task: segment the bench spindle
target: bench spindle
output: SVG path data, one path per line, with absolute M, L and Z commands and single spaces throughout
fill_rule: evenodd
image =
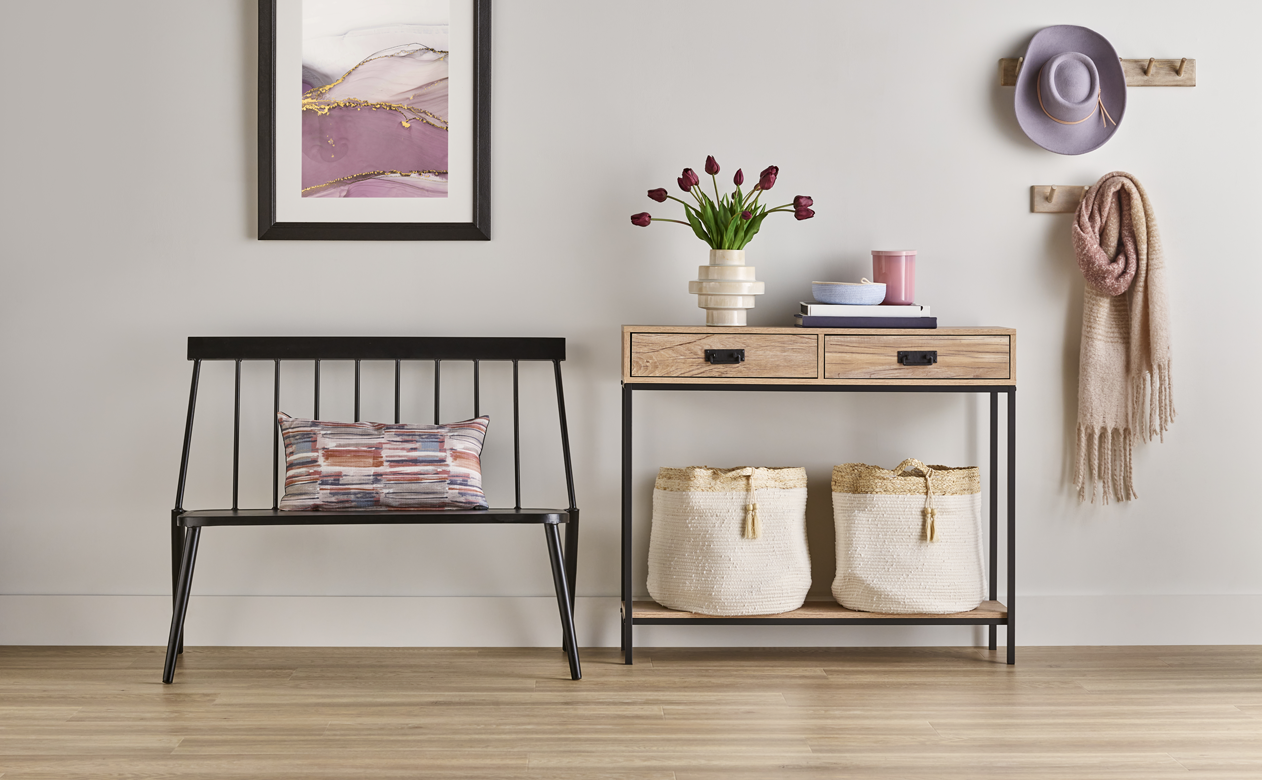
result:
M 359 422 L 361 417 L 360 410 L 361 388 L 361 360 L 354 360 L 354 422 Z
M 560 433 L 562 444 L 564 467 L 569 503 L 569 509 L 574 510 L 576 505 L 576 499 L 565 406 L 563 384 L 560 361 L 553 361 L 555 382 L 557 396 Z
M 401 392 L 401 360 L 397 359 L 394 362 L 395 366 L 394 383 L 394 424 L 400 424 L 401 418 L 401 409 L 400 404 Z
M 183 510 L 183 501 L 191 447 L 191 443 L 201 364 L 201 359 L 195 359 L 193 363 L 189 402 L 187 412 L 186 422 L 175 504 L 176 512 Z
M 313 415 L 313 419 L 319 419 L 320 413 L 320 375 L 321 361 L 317 358 L 314 362 L 314 392 Z
M 474 417 L 480 417 L 480 361 L 474 359 L 473 363 L 474 379 Z
M 435 366 L 434 379 L 434 425 L 440 425 L 440 387 L 441 365 L 441 360 L 436 359 L 434 362 Z

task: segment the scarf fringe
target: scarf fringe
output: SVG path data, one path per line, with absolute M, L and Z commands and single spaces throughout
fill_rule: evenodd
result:
M 1177 413 L 1173 403 L 1171 363 L 1167 361 L 1134 379 L 1130 404 L 1130 422 L 1125 428 L 1078 425 L 1074 481 L 1080 501 L 1087 501 L 1089 487 L 1091 504 L 1099 494 L 1103 504 L 1138 499 L 1132 480 L 1133 449 L 1136 436 L 1146 442 L 1156 438 L 1161 441 Z
M 1146 372 L 1132 381 L 1132 396 L 1130 400 L 1130 427 L 1137 432 L 1141 439 L 1146 442 L 1155 438 L 1164 443 L 1164 435 L 1177 414 L 1173 404 L 1172 389 L 1171 362 L 1168 360 L 1163 363 L 1154 366 L 1150 372 Z
M 1101 496 L 1102 503 L 1107 505 L 1111 499 L 1118 503 L 1139 498 L 1133 487 L 1132 460 L 1134 439 L 1130 428 L 1098 428 L 1079 424 L 1077 428 L 1077 441 L 1074 480 L 1080 501 L 1086 501 L 1089 486 L 1091 503 L 1095 503 L 1097 493 Z

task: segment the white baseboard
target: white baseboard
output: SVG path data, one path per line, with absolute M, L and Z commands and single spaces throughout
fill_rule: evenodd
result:
M 193 596 L 185 636 L 189 645 L 253 646 L 557 646 L 560 632 L 555 600 L 545 597 L 337 597 Z M 1020 598 L 1017 611 L 1018 645 L 1157 645 L 1262 644 L 1262 595 L 1221 596 L 1032 596 Z M 0 645 L 165 645 L 170 616 L 169 596 L 0 595 Z M 981 644 L 985 630 L 979 627 L 902 626 L 800 627 L 734 626 L 696 627 L 641 626 L 636 629 L 636 646 L 936 646 Z M 609 597 L 578 597 L 576 620 L 581 646 L 618 646 L 618 601 Z

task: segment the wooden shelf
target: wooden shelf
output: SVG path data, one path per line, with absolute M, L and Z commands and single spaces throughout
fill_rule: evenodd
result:
M 653 601 L 634 601 L 633 617 L 635 623 L 663 624 L 680 623 L 773 623 L 834 624 L 856 623 L 927 624 L 1006 624 L 1008 609 L 999 601 L 985 601 L 977 609 L 967 612 L 947 614 L 899 614 L 873 613 L 850 610 L 832 601 L 809 601 L 799 609 L 780 614 L 749 616 L 715 616 L 669 609 Z

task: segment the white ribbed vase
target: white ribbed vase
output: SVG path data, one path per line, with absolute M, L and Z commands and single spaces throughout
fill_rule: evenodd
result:
M 709 265 L 700 266 L 697 280 L 689 282 L 689 292 L 697 295 L 699 308 L 706 309 L 706 326 L 746 326 L 746 310 L 755 307 L 755 296 L 765 293 L 764 283 L 755 280 L 755 268 L 745 265 L 744 250 L 715 250 L 711 249 Z

